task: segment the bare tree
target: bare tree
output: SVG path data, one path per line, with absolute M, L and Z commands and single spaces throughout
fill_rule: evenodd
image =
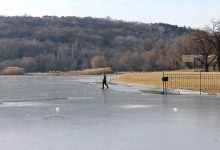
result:
M 91 60 L 91 64 L 92 68 L 97 68 L 106 67 L 107 61 L 106 63 L 106 58 L 104 56 L 100 55 L 98 55 L 94 56 Z
M 193 55 L 194 53 L 194 47 L 191 45 L 193 45 L 193 41 L 190 39 L 190 35 L 188 34 L 186 35 L 185 35 L 176 39 L 172 46 L 175 50 L 173 50 L 173 52 L 171 52 L 172 57 L 174 53 L 172 53 L 175 51 L 180 54 L 178 54 L 179 57 L 176 57 L 180 60 L 181 60 L 181 56 L 184 55 Z M 185 67 L 190 68 L 192 68 L 193 67 L 192 63 L 185 63 Z M 171 54 L 167 53 L 168 57 L 170 57 L 170 55 Z M 182 66 L 181 62 L 179 62 L 179 65 Z M 178 55 L 176 53 L 174 56 L 175 58 L 175 55 Z M 168 51 L 171 51 L 171 47 L 170 50 Z
M 167 50 L 165 56 L 162 57 L 161 62 L 164 65 L 161 65 L 165 68 L 163 69 L 170 70 L 177 70 L 183 68 L 184 64 L 181 60 L 181 53 L 179 52 L 178 45 L 179 47 L 178 42 L 179 41 L 175 40 L 171 42 L 168 45 Z
M 207 34 L 206 36 L 206 40 L 212 44 L 216 52 L 218 65 L 219 66 L 218 68 L 220 72 L 220 21 L 218 21 L 212 20 L 211 23 L 211 25 L 206 27 Z
M 207 33 L 204 31 L 196 31 L 192 33 L 191 33 L 190 37 L 191 41 L 192 39 L 191 46 L 194 50 L 194 52 L 197 56 L 197 58 L 205 67 L 205 71 L 207 72 L 209 71 L 209 67 L 212 62 L 216 59 L 216 57 L 213 45 L 208 41 L 207 42 L 206 37 Z M 212 55 L 214 55 L 214 57 L 209 57 Z

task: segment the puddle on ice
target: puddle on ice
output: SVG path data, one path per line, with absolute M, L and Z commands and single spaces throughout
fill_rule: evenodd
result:
M 157 106 L 158 105 L 123 105 L 121 106 L 117 106 L 120 108 L 127 109 L 131 109 L 144 108 L 149 108 Z

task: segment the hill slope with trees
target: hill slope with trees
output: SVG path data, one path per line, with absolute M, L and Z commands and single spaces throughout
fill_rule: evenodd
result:
M 84 17 L 86 18 L 72 17 L 66 17 L 46 16 L 42 17 L 20 16 L 10 17 L 0 16 L 0 65 L 1 69 L 10 66 L 15 66 L 24 68 L 27 72 L 65 71 L 72 70 L 77 70 L 89 68 L 94 68 L 110 66 L 113 70 L 121 70 L 148 71 L 166 69 L 178 69 L 182 67 L 181 63 L 175 55 L 176 39 L 188 33 L 192 32 L 192 29 L 184 27 L 180 27 L 173 25 L 158 23 L 150 24 L 134 22 L 128 22 L 117 20 L 98 18 Z

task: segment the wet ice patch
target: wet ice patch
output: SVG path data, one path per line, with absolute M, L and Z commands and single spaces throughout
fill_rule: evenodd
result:
M 102 76 L 93 75 L 93 76 L 86 75 L 83 75 L 75 77 L 74 81 L 77 81 L 87 83 L 98 83 L 102 81 Z
M 127 109 L 131 109 L 144 108 L 149 108 L 157 106 L 158 105 L 123 105 L 121 106 L 117 106 L 120 108 Z
M 208 93 L 197 91 L 188 90 L 182 89 L 172 89 L 174 90 L 169 90 L 166 92 L 179 95 L 208 95 Z
M 45 119 L 64 119 L 66 117 L 62 116 L 56 116 L 58 115 L 54 116 L 49 116 L 43 118 Z
M 41 103 L 29 102 L 4 102 L 0 104 L 0 107 L 23 107 L 38 106 L 42 106 L 42 104 Z
M 95 98 L 91 97 L 69 97 L 66 99 L 71 100 L 91 100 Z

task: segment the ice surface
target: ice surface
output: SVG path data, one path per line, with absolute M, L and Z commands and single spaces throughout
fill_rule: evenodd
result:
M 219 150 L 220 144 L 220 100 L 218 96 L 213 96 L 175 95 L 165 96 L 161 95 L 141 94 L 138 92 L 129 92 L 121 86 L 111 85 L 109 90 L 102 90 L 98 78 L 92 77 L 97 81 L 95 85 L 87 82 L 79 82 L 79 77 L 53 77 L 9 76 L 0 76 L 0 150 L 84 150 Z

